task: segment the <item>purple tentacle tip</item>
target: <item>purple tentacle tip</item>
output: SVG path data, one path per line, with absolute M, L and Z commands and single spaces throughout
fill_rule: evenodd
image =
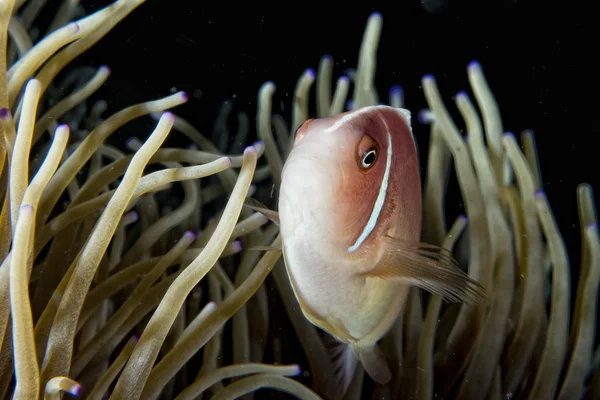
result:
M 258 148 L 264 146 L 264 142 L 261 140 L 255 142 L 251 145 L 255 148 Z
M 597 225 L 595 222 L 593 222 L 591 223 L 586 225 L 586 229 L 595 229 Z
M 418 112 L 417 117 L 418 121 L 422 124 L 430 124 L 434 119 L 433 113 L 428 109 L 423 109 Z
M 139 341 L 140 337 L 139 335 L 135 334 L 131 336 L 131 338 L 134 343 L 137 343 Z
M 333 56 L 328 54 L 324 55 L 323 55 L 321 59 L 323 61 L 331 61 L 333 60 Z
M 79 384 L 75 384 L 77 385 L 74 385 L 71 391 L 71 394 L 74 396 L 78 396 L 80 394 L 81 390 L 81 385 Z
M 80 26 L 77 22 L 73 22 L 72 25 L 75 33 L 79 32 L 80 28 Z
M 382 18 L 382 13 L 378 11 L 375 11 L 370 14 L 369 18 Z
M 194 232 L 190 231 L 186 231 L 184 234 L 185 237 L 193 240 L 194 239 L 196 238 L 196 234 Z
M 181 98 L 182 96 L 183 101 L 188 101 L 189 97 L 189 96 L 186 92 L 182 91 L 183 92 L 179 92 L 181 93 Z
M 130 138 L 126 139 L 125 144 L 126 147 L 131 149 L 135 148 L 135 144 L 140 142 L 139 141 L 136 137 L 128 137 Z
M 8 119 L 10 115 L 10 112 L 8 108 L 1 108 L 0 111 L 0 118 L 3 119 Z
M 474 60 L 468 64 L 468 69 L 476 69 L 481 67 L 481 65 L 478 61 Z
M 434 75 L 432 74 L 427 74 L 423 76 L 422 80 L 425 81 L 435 81 Z
M 305 70 L 305 74 L 310 77 L 313 78 L 316 76 L 316 73 L 314 69 L 312 68 L 308 68 Z
M 508 131 L 503 133 L 503 137 L 504 139 L 508 138 L 513 137 L 513 136 L 512 132 Z
M 99 69 L 103 71 L 104 73 L 109 74 L 111 73 L 111 71 L 110 67 L 106 65 L 102 65 Z
M 468 219 L 467 215 L 463 214 L 460 214 L 458 218 L 462 221 L 466 222 Z
M 456 97 L 461 97 L 468 98 L 468 93 L 467 95 L 466 91 L 463 90 L 459 91 L 456 95 Z
M 403 91 L 402 87 L 399 85 L 393 85 L 390 90 L 391 93 L 395 95 L 396 94 L 402 93 Z
M 544 195 L 544 191 L 541 189 L 540 189 L 536 191 L 535 194 L 536 197 L 543 197 Z
M 243 242 L 242 244 L 241 240 L 237 240 L 233 242 L 238 251 L 244 250 L 243 249 Z
M 138 212 L 134 211 L 132 211 L 128 214 L 131 215 L 132 221 L 134 222 L 138 221 L 139 217 L 139 216 Z

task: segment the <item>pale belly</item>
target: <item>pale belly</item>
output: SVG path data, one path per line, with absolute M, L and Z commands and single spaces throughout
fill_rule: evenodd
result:
M 304 235 L 295 235 L 289 241 L 284 240 L 284 249 L 286 265 L 296 295 L 306 316 L 315 324 L 345 342 L 357 341 L 371 336 L 375 342 L 390 328 L 402 308 L 407 292 L 406 288 L 381 279 L 359 277 L 351 272 L 356 269 L 340 256 L 324 256 L 317 246 L 309 240 L 303 240 Z
M 356 275 L 356 271 L 369 269 L 369 266 L 358 264 L 347 256 L 347 241 L 336 217 L 335 203 L 328 208 L 322 206 L 329 203 L 317 196 L 307 196 L 306 193 L 324 195 L 323 190 L 301 192 L 297 186 L 289 187 L 282 185 L 279 202 L 280 222 L 280 230 L 282 237 L 284 257 L 292 286 L 305 316 L 314 324 L 345 342 L 351 342 L 373 337 L 377 341 L 393 323 L 402 308 L 407 291 L 405 287 L 377 278 L 367 278 Z

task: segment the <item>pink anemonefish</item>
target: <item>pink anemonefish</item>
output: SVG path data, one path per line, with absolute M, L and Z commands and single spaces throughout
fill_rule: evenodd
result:
M 336 377 L 341 390 L 345 391 L 350 382 L 358 359 L 372 379 L 385 385 L 391 378 L 387 363 L 376 342 L 390 330 L 403 308 L 410 286 L 417 286 L 452 301 L 475 302 L 485 299 L 484 289 L 459 268 L 452 256 L 442 248 L 420 242 L 422 213 L 421 185 L 417 150 L 411 129 L 409 110 L 377 105 L 365 107 L 326 118 L 308 120 L 297 130 L 293 147 L 283 167 L 278 212 L 266 209 L 257 202 L 250 202 L 248 206 L 264 213 L 280 226 L 283 255 L 288 274 L 296 297 L 306 318 L 341 342 L 343 349 L 337 349 Z

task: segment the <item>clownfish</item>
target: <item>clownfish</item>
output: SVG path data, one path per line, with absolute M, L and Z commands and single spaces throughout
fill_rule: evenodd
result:
M 291 285 L 304 315 L 313 324 L 332 335 L 345 349 L 337 349 L 336 376 L 343 392 L 348 387 L 358 360 L 373 380 L 383 385 L 390 381 L 391 373 L 377 342 L 388 332 L 403 309 L 410 287 L 417 286 L 451 301 L 476 302 L 486 299 L 483 287 L 462 271 L 450 253 L 437 246 L 421 242 L 422 201 L 418 152 L 411 128 L 410 112 L 404 109 L 378 105 L 360 108 L 330 117 L 306 120 L 296 131 L 293 146 L 284 164 L 279 193 L 278 211 L 268 210 L 254 202 L 248 206 L 262 212 L 279 225 L 282 241 L 282 252 Z

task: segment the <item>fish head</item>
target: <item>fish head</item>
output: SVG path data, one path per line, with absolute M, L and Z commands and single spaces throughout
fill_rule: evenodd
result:
M 296 132 L 294 145 L 283 167 L 279 209 L 283 239 L 304 232 L 311 235 L 315 245 L 322 242 L 332 252 L 342 252 L 358 258 L 373 254 L 373 248 L 377 246 L 376 236 L 391 231 L 402 231 L 408 239 L 419 239 L 421 218 L 421 189 L 417 153 L 410 126 L 410 114 L 406 110 L 383 106 L 369 106 L 327 118 L 307 120 Z M 307 230 L 297 230 L 300 224 L 306 226 Z

